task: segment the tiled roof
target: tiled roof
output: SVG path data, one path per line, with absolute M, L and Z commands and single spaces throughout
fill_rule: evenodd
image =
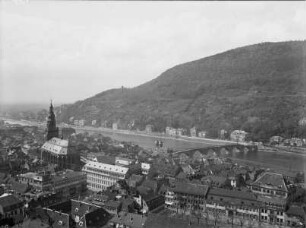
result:
M 306 215 L 306 214 L 303 208 L 299 206 L 293 205 L 286 211 L 287 216 L 288 215 L 291 216 L 295 216 L 300 217 L 304 219 Z
M 259 200 L 257 201 L 264 203 L 268 203 L 280 205 L 284 206 L 286 203 L 286 199 L 285 199 L 281 197 L 277 197 L 261 196 L 259 195 L 257 199 Z
M 90 168 L 94 168 L 100 170 L 109 171 L 117 173 L 126 174 L 128 170 L 128 168 L 120 166 L 112 165 L 107 164 L 103 163 L 96 162 L 90 161 L 83 167 Z
M 252 184 L 255 185 L 266 185 L 277 188 L 278 189 L 285 191 L 287 191 L 287 189 L 286 185 L 284 181 L 283 175 L 281 174 L 269 172 L 266 172 L 257 178 L 257 180 Z
M 22 206 L 22 202 L 19 199 L 12 195 L 5 195 L 0 197 L 0 205 L 2 206 L 4 211 L 9 211 L 15 208 L 18 208 Z
M 144 227 L 147 228 L 187 228 L 185 227 L 191 228 L 195 228 L 212 227 L 207 225 L 201 224 L 197 224 L 197 222 L 193 222 L 189 223 L 188 220 L 183 220 L 183 219 L 165 216 L 153 214 L 150 214 L 146 222 Z
M 42 149 L 43 149 L 52 153 L 58 154 L 61 155 L 67 155 L 68 151 L 68 140 L 65 140 L 57 138 L 53 138 L 43 144 Z
M 256 197 L 253 193 L 244 191 L 231 190 L 220 188 L 211 188 L 208 193 L 209 196 L 213 196 L 213 195 L 226 197 L 233 198 L 243 199 L 245 200 L 256 201 Z
M 117 215 L 116 215 L 109 221 L 118 224 L 123 224 L 129 227 L 137 228 L 141 228 L 144 227 L 145 222 L 147 218 L 148 217 L 139 214 L 127 213 L 122 212 Z
M 171 190 L 175 192 L 188 194 L 199 195 L 206 195 L 208 190 L 208 186 L 207 185 L 203 185 L 190 183 L 185 183 L 177 182 L 175 185 L 175 187 L 170 189 Z

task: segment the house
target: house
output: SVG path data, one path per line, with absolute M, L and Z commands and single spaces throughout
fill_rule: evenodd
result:
M 165 205 L 168 209 L 178 211 L 179 209 L 190 210 L 194 205 L 198 205 L 201 210 L 204 210 L 205 206 L 205 201 L 206 195 L 208 191 L 208 185 L 195 184 L 191 183 L 176 182 L 174 186 L 168 188 L 168 189 L 165 195 Z
M 143 175 L 147 175 L 148 174 L 151 167 L 152 166 L 148 163 L 141 163 L 141 167 L 142 173 Z
M 282 174 L 269 172 L 263 172 L 257 179 L 257 180 L 250 184 L 250 187 L 251 191 L 255 193 L 255 194 L 262 195 L 278 197 L 287 198 L 288 194 L 288 190 L 284 180 L 284 178 Z
M 108 222 L 108 226 L 111 227 L 121 227 L 138 228 L 143 228 L 145 224 L 147 217 L 143 215 L 131 213 L 127 213 L 121 212 L 116 215 Z
M 258 195 L 257 200 L 261 203 L 260 208 L 260 220 L 263 222 L 280 225 L 284 225 L 285 223 L 285 216 L 286 200 L 285 198 L 277 197 L 266 196 L 262 195 Z
M 118 123 L 113 123 L 112 126 L 113 131 L 114 130 L 118 130 Z
M 196 127 L 192 127 L 191 129 L 190 127 L 190 136 L 193 137 L 197 137 L 197 128 Z
M 12 219 L 13 224 L 21 222 L 23 220 L 24 214 L 23 201 L 22 203 L 19 199 L 12 195 L 7 194 L 3 194 L 5 195 L 0 196 L 0 221 L 4 219 Z
M 207 132 L 205 131 L 199 131 L 198 133 L 198 137 L 202 138 L 206 138 L 206 136 Z
M 149 125 L 151 124 L 147 125 L 146 124 L 145 131 L 145 132 L 150 134 L 151 133 L 153 132 L 153 127 L 154 129 L 153 125 Z
M 295 205 L 291 205 L 288 210 L 287 210 L 285 214 L 286 214 L 286 225 L 292 227 L 305 224 L 306 220 L 306 215 L 305 210 L 303 207 Z
M 229 216 L 229 215 L 236 216 L 246 217 L 258 220 L 260 215 L 260 204 L 257 200 L 256 197 L 253 193 L 249 192 L 233 190 L 224 189 L 220 188 L 212 188 L 208 191 L 206 203 L 206 207 L 208 211 L 213 211 L 218 210 L 222 214 Z
M 97 123 L 97 120 L 92 120 L 92 124 L 94 127 Z
M 44 208 L 45 218 L 45 223 L 52 225 L 52 227 L 59 228 L 65 227 L 68 228 L 94 228 L 98 226 L 100 227 L 104 225 L 109 221 L 110 217 L 109 213 L 104 209 L 98 206 L 89 203 L 76 200 L 71 200 L 64 202 L 51 206 L 48 208 Z M 52 222 L 52 224 L 49 223 Z
M 135 162 L 133 161 L 135 160 L 121 157 L 116 157 L 115 160 L 115 165 L 122 166 L 128 166 L 132 164 L 133 163 Z
M 241 142 L 245 142 L 247 134 L 248 133 L 242 130 L 233 130 L 235 131 L 231 132 L 230 137 L 231 141 L 238 142 L 236 143 Z

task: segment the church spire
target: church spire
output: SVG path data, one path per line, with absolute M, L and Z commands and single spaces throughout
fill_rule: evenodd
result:
M 57 126 L 56 128 L 56 124 L 55 113 L 54 115 L 52 100 L 51 100 L 50 104 L 49 113 L 47 121 L 46 138 L 46 140 L 49 140 L 54 137 L 58 137 L 59 133 Z

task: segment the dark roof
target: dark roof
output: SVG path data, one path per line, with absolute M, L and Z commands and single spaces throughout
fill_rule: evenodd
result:
M 189 222 L 188 220 L 184 220 L 180 218 L 169 217 L 164 215 L 160 215 L 150 214 L 145 224 L 144 228 L 187 228 L 185 227 L 192 228 L 196 228 L 211 227 L 208 225 L 198 224 L 195 221 L 190 223 Z
M 121 205 L 121 202 L 119 201 L 111 200 L 105 203 L 105 205 L 106 207 L 117 208 Z
M 4 211 L 9 211 L 14 209 L 17 208 L 21 207 L 23 204 L 19 199 L 12 195 L 8 195 L 0 197 L 0 205 L 2 206 Z
M 292 205 L 286 212 L 287 215 L 292 216 L 300 217 L 304 219 L 305 219 L 306 214 L 303 208 L 299 206 L 295 205 Z
M 206 195 L 208 190 L 208 186 L 206 185 L 197 184 L 189 183 L 185 183 L 177 182 L 176 184 L 175 182 L 175 187 L 170 189 L 171 190 L 175 192 L 182 193 L 197 195 Z
M 287 189 L 286 185 L 284 181 L 283 175 L 281 174 L 269 172 L 266 172 L 257 178 L 257 180 L 252 184 L 255 185 L 266 185 L 274 187 L 280 190 L 287 191 Z
M 232 198 L 244 199 L 245 200 L 256 201 L 256 197 L 253 193 L 244 191 L 232 190 L 225 189 L 221 188 L 211 188 L 208 193 L 208 196 L 220 196 Z
M 119 214 L 114 216 L 110 221 L 111 222 L 118 224 L 123 224 L 130 227 L 136 228 L 140 228 L 144 227 L 145 222 L 147 218 L 148 217 L 138 214 L 128 213 L 120 212 Z
M 261 196 L 259 195 L 257 199 L 258 199 L 259 202 L 261 202 L 265 204 L 273 204 L 284 206 L 286 203 L 287 202 L 285 198 L 277 197 Z

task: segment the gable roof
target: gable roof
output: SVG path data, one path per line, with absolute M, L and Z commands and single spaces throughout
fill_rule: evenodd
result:
M 23 204 L 19 199 L 12 195 L 5 195 L 0 197 L 0 206 L 2 206 L 3 210 L 6 211 L 10 211 L 17 208 L 21 207 Z
M 284 178 L 282 174 L 269 172 L 264 172 L 261 176 L 260 175 L 254 183 L 253 181 L 253 185 L 267 185 L 278 189 L 284 191 L 288 191 L 287 187 L 284 181 Z
M 185 183 L 177 182 L 176 181 L 175 186 L 176 187 L 170 188 L 170 191 L 181 193 L 196 195 L 199 195 L 206 196 L 206 195 L 208 191 L 208 187 L 209 186 L 205 185 L 190 183 Z

